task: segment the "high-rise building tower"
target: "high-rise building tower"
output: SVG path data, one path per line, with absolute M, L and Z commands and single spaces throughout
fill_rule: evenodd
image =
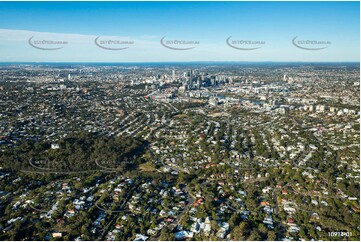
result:
M 172 80 L 174 81 L 176 79 L 176 75 L 175 70 L 172 70 Z
M 188 73 L 190 74 L 188 74 L 189 76 L 189 84 L 190 88 L 193 88 L 193 73 L 191 69 Z

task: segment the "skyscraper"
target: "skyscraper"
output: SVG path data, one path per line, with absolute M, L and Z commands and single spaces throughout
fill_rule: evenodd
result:
M 193 88 L 193 72 L 194 71 L 190 70 L 189 75 L 190 83 L 190 87 Z
M 175 70 L 172 70 L 172 80 L 174 81 L 176 79 L 176 75 Z

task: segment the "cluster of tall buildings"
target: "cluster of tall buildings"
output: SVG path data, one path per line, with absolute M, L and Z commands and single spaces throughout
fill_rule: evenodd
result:
M 181 79 L 182 83 L 182 89 L 185 90 L 199 89 L 202 87 L 216 86 L 224 84 L 229 81 L 224 76 L 222 79 L 222 77 L 214 75 L 210 75 L 207 73 L 202 72 L 198 73 L 196 73 L 192 70 L 183 73 L 183 75 Z M 172 72 L 172 76 L 173 80 L 176 80 L 176 75 L 174 69 Z

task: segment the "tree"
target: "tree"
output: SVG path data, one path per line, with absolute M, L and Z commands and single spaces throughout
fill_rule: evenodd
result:
M 171 233 L 167 227 L 164 227 L 161 231 L 160 235 L 158 240 L 163 241 L 168 241 L 175 240 L 175 237 L 173 233 Z
M 248 233 L 248 223 L 246 222 L 241 222 L 238 226 L 234 228 L 231 234 L 232 235 L 234 240 L 238 240 L 242 241 L 246 240 Z
M 273 231 L 268 231 L 267 236 L 267 240 L 271 241 L 275 241 L 277 237 L 275 232 Z
M 258 225 L 258 229 L 259 231 L 262 235 L 266 235 L 268 231 L 267 229 L 263 223 L 261 223 Z
M 262 240 L 262 238 L 259 233 L 256 229 L 253 229 L 250 235 L 247 240 L 253 241 L 257 241 Z
M 306 234 L 305 230 L 301 228 L 299 232 L 299 236 L 304 239 L 308 240 L 306 236 Z
M 230 218 L 228 222 L 231 228 L 235 227 L 237 223 L 238 219 L 238 215 L 237 213 L 233 213 Z

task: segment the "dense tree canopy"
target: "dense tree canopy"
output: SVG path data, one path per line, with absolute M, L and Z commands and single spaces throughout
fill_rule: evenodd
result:
M 52 149 L 50 142 L 35 142 L 27 140 L 17 147 L 7 150 L 0 154 L 2 162 L 4 167 L 14 170 L 19 170 L 19 169 L 45 172 L 50 171 L 64 172 L 65 171 L 84 171 L 89 170 L 120 169 L 129 168 L 138 164 L 140 161 L 139 155 L 143 152 L 146 144 L 136 139 L 129 137 L 102 137 L 92 134 L 83 132 L 70 135 L 56 142 L 60 147 L 57 149 Z

